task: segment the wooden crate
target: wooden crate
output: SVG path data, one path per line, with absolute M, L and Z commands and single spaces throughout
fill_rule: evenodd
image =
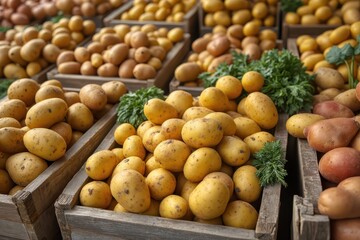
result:
M 317 205 L 318 197 L 323 190 L 321 178 L 318 169 L 318 160 L 317 153 L 314 149 L 310 147 L 306 139 L 297 139 L 296 144 L 298 160 L 299 170 L 300 191 L 300 195 L 294 195 L 293 202 L 293 207 L 291 231 L 293 240 L 306 240 L 310 239 L 323 240 L 330 240 L 330 221 L 328 217 L 320 214 Z
M 171 29 L 177 27 L 183 28 L 185 32 L 190 34 L 192 40 L 196 39 L 198 35 L 198 4 L 191 9 L 184 15 L 184 22 L 177 22 L 155 21 L 149 21 L 127 20 L 121 20 L 120 18 L 121 14 L 129 10 L 133 5 L 133 1 L 129 1 L 123 5 L 119 8 L 113 11 L 105 17 L 103 21 L 105 26 L 112 26 L 120 24 L 124 24 L 132 26 L 137 25 L 153 24 L 158 27 L 165 27 Z
M 85 164 L 83 166 L 66 187 L 55 203 L 56 214 L 61 231 L 63 239 L 180 239 L 210 239 L 214 240 L 235 239 L 277 239 L 277 234 L 280 205 L 281 185 L 277 184 L 263 189 L 257 225 L 255 230 L 249 230 L 224 226 L 213 225 L 181 220 L 175 220 L 138 214 L 126 213 L 117 213 L 111 210 L 105 210 L 80 206 L 79 201 L 79 194 L 82 187 L 91 180 L 87 175 L 84 168 Z M 275 136 L 281 140 L 283 148 L 286 149 L 287 141 L 287 133 L 285 127 L 285 123 L 287 119 L 287 115 L 280 115 L 279 123 L 275 131 Z M 114 140 L 113 135 L 117 125 L 115 125 L 96 150 L 111 149 L 118 146 Z
M 287 48 L 288 39 L 293 38 L 297 38 L 298 36 L 305 35 L 317 36 L 328 30 L 332 30 L 340 26 L 341 25 L 333 25 L 319 24 L 306 26 L 300 25 L 293 25 L 283 22 L 282 25 L 282 32 L 281 37 L 284 43 L 286 48 Z
M 81 167 L 89 155 L 91 154 L 114 124 L 116 120 L 116 116 L 117 104 L 113 108 L 100 119 L 70 148 L 62 158 L 54 162 L 42 173 L 24 189 L 18 192 L 13 196 L 0 194 L 0 239 L 61 239 L 61 236 L 55 213 L 54 203 L 66 185 L 74 175 Z
M 59 74 L 56 68 L 50 71 L 49 71 L 47 75 L 48 79 L 56 79 L 62 82 L 64 87 L 73 87 L 80 88 L 86 84 L 102 84 L 109 81 L 120 81 L 124 83 L 127 87 L 129 91 L 134 91 L 141 88 L 145 88 L 155 86 L 163 89 L 167 92 L 168 91 L 169 83 L 172 77 L 176 67 L 178 66 L 189 51 L 190 47 L 190 34 L 185 34 L 184 41 L 176 43 L 172 49 L 168 53 L 162 67 L 158 72 L 155 78 L 146 80 L 128 79 L 116 77 L 85 76 L 76 74 Z

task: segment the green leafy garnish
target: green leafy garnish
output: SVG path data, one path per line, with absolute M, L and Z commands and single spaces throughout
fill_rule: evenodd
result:
M 59 11 L 57 15 L 51 18 L 50 21 L 54 23 L 58 23 L 60 20 L 61 19 L 65 17 L 62 11 Z
M 10 27 L 0 26 L 0 32 L 6 32 L 12 28 Z
M 162 89 L 153 86 L 149 88 L 142 88 L 134 92 L 130 92 L 125 94 L 120 98 L 120 102 L 117 109 L 117 122 L 121 124 L 122 123 L 130 123 L 136 128 L 143 122 L 147 120 L 145 116 L 143 111 L 144 105 L 147 101 L 153 98 L 165 99 L 164 92 Z
M 286 13 L 287 12 L 296 12 L 296 11 L 299 7 L 303 5 L 303 4 L 302 0 L 281 0 L 281 4 L 280 6 L 282 11 Z
M 256 175 L 259 178 L 261 186 L 263 187 L 279 183 L 285 187 L 288 185 L 285 181 L 285 177 L 287 176 L 287 172 L 285 168 L 285 165 L 287 161 L 285 158 L 285 152 L 282 147 L 280 139 L 272 142 L 267 142 L 261 150 L 254 154 L 254 158 L 253 165 L 257 168 Z
M 330 50 L 326 55 L 325 59 L 331 64 L 339 65 L 345 63 L 348 73 L 348 79 L 349 87 L 351 88 L 355 88 L 358 82 L 355 77 L 354 75 L 355 61 L 355 57 L 356 55 L 360 55 L 360 35 L 358 35 L 357 38 L 357 43 L 354 47 L 352 46 L 348 43 L 344 45 L 344 46 L 340 48 L 337 46 L 333 46 Z
M 14 80 L 5 79 L 1 79 L 0 82 L 0 98 L 2 98 L 6 96 L 7 94 L 7 90 L 10 85 Z
M 248 57 L 242 53 L 232 52 L 233 58 L 233 64 L 228 65 L 224 63 L 218 66 L 215 72 L 212 74 L 205 72 L 199 75 L 199 78 L 202 79 L 205 87 L 215 86 L 217 79 L 226 75 L 230 75 L 241 80 L 242 76 L 248 71 L 258 71 L 264 76 L 265 82 L 261 91 L 271 98 L 279 111 L 291 115 L 302 110 L 310 111 L 312 107 L 312 99 L 315 89 L 313 84 L 315 76 L 307 73 L 306 68 L 300 60 L 288 50 L 284 49 L 280 51 L 276 49 L 267 51 L 263 54 L 260 60 L 248 61 Z M 242 97 L 246 96 L 247 94 L 243 92 Z

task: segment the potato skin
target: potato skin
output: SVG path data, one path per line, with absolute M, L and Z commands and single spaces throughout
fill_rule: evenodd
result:
M 191 62 L 187 62 L 189 63 L 183 63 L 177 67 L 174 74 L 175 74 L 175 77 L 178 81 L 183 82 L 195 81 L 198 77 L 198 76 L 202 71 L 200 67 L 197 63 Z
M 23 139 L 24 140 L 24 144 L 28 151 L 40 157 L 49 161 L 54 161 L 60 159 L 65 154 L 67 147 L 66 143 L 64 139 L 61 135 L 54 131 L 50 129 L 44 128 L 33 128 L 26 132 Z
M 354 218 L 350 219 L 332 220 L 330 221 L 331 231 L 331 235 L 334 240 L 341 239 L 354 240 L 358 239 L 358 238 L 360 234 L 360 218 Z
M 8 194 L 13 186 L 14 186 L 14 183 L 9 175 L 6 170 L 0 169 L 0 194 Z
M 147 119 L 151 121 L 152 123 L 160 125 L 166 120 L 172 118 L 176 118 L 178 117 L 178 113 L 175 107 L 161 99 L 155 98 L 148 100 L 147 102 L 144 106 L 144 113 Z
M 87 84 L 80 89 L 79 95 L 80 101 L 84 104 L 91 110 L 102 110 L 105 106 L 107 102 L 107 96 L 105 91 L 100 85 L 94 84 Z
M 258 213 L 256 209 L 250 204 L 244 201 L 238 200 L 236 200 L 229 203 L 222 217 L 224 225 L 234 227 L 248 229 L 255 229 L 257 222 L 258 217 Z
M 231 166 L 239 166 L 243 164 L 249 160 L 250 156 L 250 149 L 249 147 L 244 141 L 237 137 L 233 136 L 224 136 L 220 142 L 216 147 L 216 149 L 225 163 Z
M 299 138 L 306 138 L 304 134 L 304 129 L 317 121 L 325 119 L 325 117 L 321 115 L 312 113 L 299 113 L 291 116 L 287 119 L 286 123 L 286 127 L 287 131 L 291 136 Z
M 98 208 L 107 209 L 111 203 L 112 197 L 109 185 L 106 183 L 102 181 L 91 181 L 83 186 L 81 189 L 79 197 L 80 203 L 84 206 Z
M 337 70 L 329 68 L 323 67 L 319 67 L 315 73 L 316 74 L 315 81 L 316 85 L 322 89 L 335 88 L 339 89 L 343 89 L 344 87 L 344 80 L 340 73 Z
M 272 142 L 276 140 L 275 136 L 272 134 L 268 132 L 264 131 L 260 131 L 260 132 L 255 133 L 246 137 L 243 141 L 249 146 L 251 154 L 254 154 L 259 151 L 264 147 L 265 143 Z
M 5 101 L 0 104 L 0 116 L 1 118 L 6 117 L 10 117 L 14 118 L 20 122 L 25 118 L 27 111 L 26 105 L 22 100 L 16 99 L 12 99 Z
M 35 103 L 35 96 L 40 87 L 40 86 L 36 81 L 29 78 L 23 78 L 15 81 L 10 85 L 7 91 L 8 98 L 11 99 L 18 99 L 23 101 L 26 105 L 26 106 L 30 106 Z
M 245 201 L 249 203 L 255 202 L 260 197 L 262 190 L 259 179 L 256 175 L 256 171 L 257 171 L 255 167 L 250 165 L 245 165 L 240 167 L 235 171 L 233 175 L 234 187 L 235 193 L 239 200 L 241 200 Z
M 166 197 L 160 202 L 159 211 L 161 217 L 175 219 L 180 219 L 184 217 L 187 214 L 188 210 L 188 203 L 183 197 L 176 195 L 170 195 Z
M 150 192 L 152 198 L 156 200 L 161 200 L 170 195 L 174 193 L 176 186 L 176 179 L 173 173 L 163 168 L 157 168 L 150 172 L 146 177 L 146 182 L 149 188 Z
M 25 123 L 29 128 L 50 128 L 54 124 L 61 121 L 65 118 L 68 108 L 67 104 L 63 99 L 57 98 L 49 98 L 51 99 L 46 99 L 37 103 L 30 108 L 26 114 Z
M 0 152 L 9 153 L 18 153 L 26 150 L 23 140 L 23 138 L 26 132 L 22 129 L 14 127 L 2 127 L 4 128 L 0 128 Z
M 43 159 L 29 152 L 20 152 L 22 153 L 17 153 L 9 157 L 6 163 L 6 169 L 13 180 L 17 185 L 25 187 L 26 186 L 37 177 L 44 171 L 45 171 L 48 166 L 47 162 Z
M 66 122 L 70 124 L 74 130 L 78 130 L 79 131 L 84 132 L 90 128 L 93 124 L 94 122 L 94 118 L 92 113 L 88 107 L 85 104 L 81 103 L 75 103 L 69 107 L 66 116 Z
M 120 205 L 124 207 L 127 211 L 137 213 L 141 213 L 145 211 L 150 207 L 151 201 L 150 192 L 148 187 L 143 176 L 138 172 L 131 169 L 121 171 L 112 178 L 110 183 L 110 187 L 112 195 L 117 201 Z

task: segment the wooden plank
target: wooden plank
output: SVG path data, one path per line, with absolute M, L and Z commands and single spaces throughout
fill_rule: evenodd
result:
M 2 239 L 6 239 L 7 240 L 11 238 L 14 239 L 28 239 L 29 237 L 27 233 L 26 229 L 23 223 L 19 222 L 8 221 L 1 218 L 0 219 L 0 240 Z
M 17 207 L 13 201 L 12 202 L 12 197 L 9 195 L 4 194 L 0 194 L 0 211 L 1 215 L 0 219 L 2 220 L 21 223 L 22 221 L 20 217 L 18 212 Z M 0 229 L 2 228 L 0 223 Z
M 299 58 L 300 56 L 296 42 L 296 39 L 294 38 L 291 38 L 287 39 L 287 49 L 293 53 L 293 54 Z
M 175 44 L 171 51 L 167 55 L 162 67 L 158 72 L 155 78 L 146 80 L 128 79 L 116 77 L 85 76 L 77 74 L 62 74 L 58 73 L 57 69 L 54 69 L 47 74 L 48 79 L 55 79 L 60 80 L 64 88 L 80 88 L 86 84 L 102 84 L 109 81 L 120 81 L 124 83 L 127 87 L 129 91 L 133 91 L 137 90 L 141 88 L 146 88 L 152 86 L 156 86 L 163 89 L 167 92 L 169 87 L 169 83 L 172 77 L 176 67 L 178 66 L 189 51 L 190 47 L 190 34 L 185 34 L 184 41 Z

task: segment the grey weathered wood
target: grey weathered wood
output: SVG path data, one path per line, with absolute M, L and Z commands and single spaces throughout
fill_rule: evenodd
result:
M 296 39 L 294 38 L 291 38 L 287 39 L 287 49 L 295 55 L 295 56 L 300 57 L 298 49 L 296 42 Z
M 56 68 L 50 71 L 49 71 L 47 75 L 48 79 L 55 79 L 60 80 L 64 88 L 80 88 L 85 85 L 90 83 L 97 84 L 102 84 L 109 81 L 120 81 L 125 84 L 129 91 L 134 91 L 143 88 L 154 86 L 167 90 L 169 86 L 169 82 L 171 79 L 176 68 L 181 62 L 185 56 L 189 52 L 190 46 L 190 35 L 185 33 L 184 41 L 176 43 L 173 47 L 168 53 L 162 67 L 158 72 L 155 78 L 146 80 L 129 79 L 116 77 L 85 76 L 77 74 L 59 74 Z
M 3 220 L 22 223 L 22 221 L 18 213 L 18 212 L 17 208 L 15 204 L 12 200 L 11 196 L 3 194 L 0 194 L 0 211 L 1 215 L 0 219 Z M 0 224 L 0 229 L 2 228 Z
M 25 227 L 23 223 L 19 222 L 15 222 L 6 220 L 4 220 L 0 218 L 0 239 L 7 239 L 11 238 L 18 239 L 28 239 L 28 235 Z

